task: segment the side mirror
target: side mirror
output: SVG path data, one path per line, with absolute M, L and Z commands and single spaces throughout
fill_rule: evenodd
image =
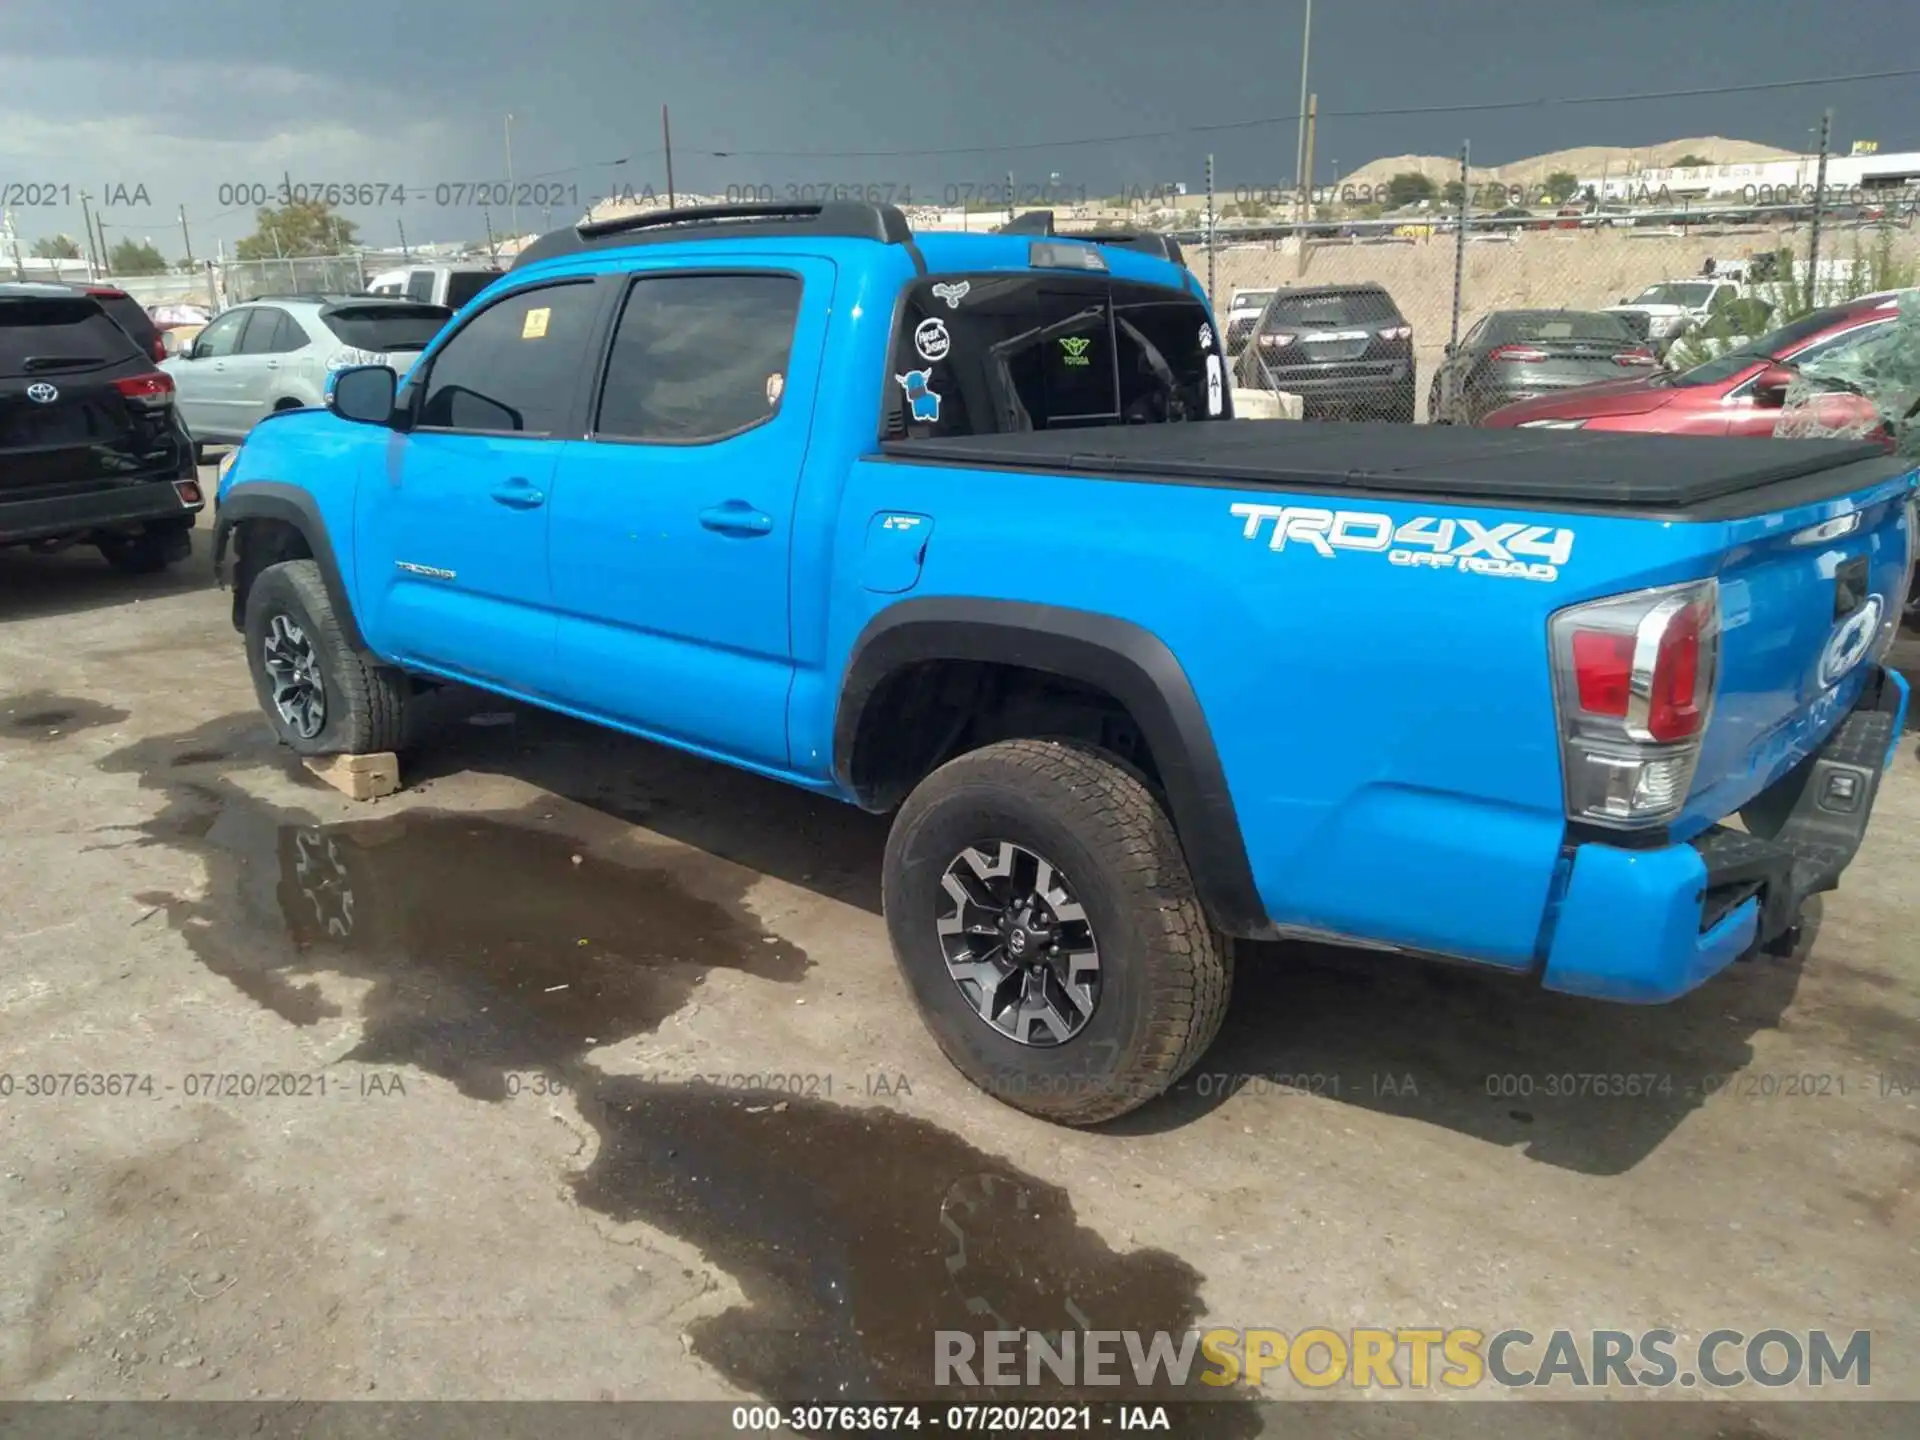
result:
M 1752 393 L 1755 405 L 1760 408 L 1781 408 L 1784 404 L 1786 393 L 1794 377 L 1792 370 L 1785 366 L 1774 364 L 1767 367 L 1754 381 Z
M 391 423 L 399 378 L 392 368 L 382 365 L 349 366 L 336 371 L 329 377 L 326 394 L 326 408 L 341 418 L 358 423 L 383 426 Z

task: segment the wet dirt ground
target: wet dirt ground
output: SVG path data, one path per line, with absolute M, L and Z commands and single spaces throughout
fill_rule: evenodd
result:
M 1920 1400 L 1920 963 L 1916 956 L 1920 765 L 1909 733 L 1862 852 L 1801 957 L 1753 961 L 1668 1008 L 1598 1007 L 1468 971 L 1295 946 L 1251 953 L 1221 1040 L 1177 1093 L 1099 1132 L 1061 1131 L 999 1105 L 958 1080 L 919 1025 L 888 954 L 877 894 L 885 821 L 666 750 L 476 696 L 447 696 L 400 797 L 356 805 L 295 768 L 266 733 L 202 545 L 194 564 L 153 581 L 116 576 L 88 554 L 0 558 L 0 1090 L 0 1396 L 11 1398 L 925 1398 L 936 1329 L 1443 1326 L 1552 1330 L 1872 1330 L 1872 1396 Z M 1797 1387 L 1740 1391 L 1746 1435 L 1852 1434 L 1832 1407 L 1782 1408 Z M 1557 1076 L 1646 1076 L 1637 1095 L 1554 1094 Z M 1207 1432 L 1256 1433 L 1247 1408 L 1223 1404 Z

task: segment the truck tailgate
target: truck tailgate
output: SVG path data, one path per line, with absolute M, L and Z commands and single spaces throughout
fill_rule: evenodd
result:
M 1912 475 L 1888 476 L 1885 462 L 1858 467 L 1866 484 L 1839 499 L 1726 521 L 1726 555 L 1718 572 L 1722 631 L 1719 682 L 1690 800 L 1672 834 L 1683 839 L 1736 810 L 1803 760 L 1851 709 L 1899 625 L 1913 560 Z

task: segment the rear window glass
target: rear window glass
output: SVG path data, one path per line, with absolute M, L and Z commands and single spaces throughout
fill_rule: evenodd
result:
M 1531 340 L 1537 341 L 1574 340 L 1632 341 L 1637 338 L 1617 316 L 1592 312 L 1517 312 L 1496 318 L 1489 327 L 1489 338 L 1502 341 Z
M 366 351 L 379 353 L 423 350 L 451 317 L 451 311 L 439 305 L 384 305 L 335 308 L 322 316 L 329 330 L 345 344 Z
M 14 376 L 75 370 L 120 363 L 140 355 L 134 341 L 91 298 L 0 298 L 0 375 Z
M 1025 274 L 942 278 L 918 283 L 907 293 L 888 376 L 887 432 L 922 437 L 1206 419 L 1225 415 L 1224 381 L 1217 339 L 1203 304 L 1181 291 L 1143 283 Z
M 457 310 L 476 297 L 498 277 L 498 273 L 454 273 L 449 276 L 448 291 L 445 302 L 452 309 Z
M 1275 296 L 1266 313 L 1263 328 L 1285 327 L 1318 328 L 1397 326 L 1402 320 L 1395 304 L 1383 291 L 1353 291 L 1304 295 L 1290 295 L 1284 292 Z

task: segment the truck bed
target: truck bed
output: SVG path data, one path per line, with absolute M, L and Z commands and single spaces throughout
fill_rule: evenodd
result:
M 1625 511 L 1666 518 L 1707 519 L 1759 513 L 1839 495 L 1912 467 L 1869 441 L 1697 437 L 1561 431 L 1486 430 L 1445 426 L 1233 420 L 1198 423 L 1069 429 L 884 442 L 883 454 L 905 461 L 1096 474 L 1173 483 L 1229 484 L 1272 489 L 1492 501 L 1525 508 Z

